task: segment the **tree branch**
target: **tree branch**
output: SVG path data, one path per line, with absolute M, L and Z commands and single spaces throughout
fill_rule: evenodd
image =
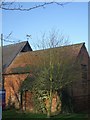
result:
M 6 2 L 7 3 L 3 2 L 2 3 L 0 6 L 0 8 L 4 10 L 8 10 L 21 11 L 28 11 L 39 8 L 45 8 L 45 6 L 53 4 L 55 4 L 59 5 L 63 7 L 65 5 L 69 3 L 70 2 L 46 2 L 42 4 L 37 5 L 29 8 L 24 8 L 22 5 L 18 4 L 18 7 L 13 7 L 15 6 L 11 7 L 11 4 L 12 6 L 15 2 L 8 3 Z

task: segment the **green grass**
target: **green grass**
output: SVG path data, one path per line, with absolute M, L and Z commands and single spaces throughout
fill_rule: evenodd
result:
M 13 110 L 5 110 L 4 112 L 3 110 L 2 119 L 3 120 L 30 120 L 38 118 L 36 119 L 40 120 L 39 119 L 45 120 L 43 119 L 47 118 L 47 116 L 43 114 L 39 114 L 27 113 L 29 112 L 24 113 L 19 111 Z M 64 120 L 68 120 L 66 119 L 71 120 L 87 120 L 88 119 L 88 115 L 86 114 L 61 114 L 51 117 L 51 120 L 57 120 L 55 119 Z

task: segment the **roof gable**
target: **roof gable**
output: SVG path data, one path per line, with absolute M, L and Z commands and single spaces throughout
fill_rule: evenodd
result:
M 29 44 L 28 41 L 24 41 L 24 42 L 14 44 L 3 46 L 3 69 L 4 69 L 10 65 L 10 64 L 17 55 L 18 54 L 23 50 L 26 45 L 28 45 L 29 47 L 28 51 L 32 50 Z
M 89 59 L 89 54 L 85 46 L 85 43 L 83 43 L 83 44 L 78 55 L 81 54 L 82 50 L 83 49 L 86 54 L 87 54 L 87 55 Z
M 32 51 L 32 49 L 29 43 L 28 44 L 28 40 L 25 45 L 24 45 L 22 50 L 19 52 L 23 52 Z

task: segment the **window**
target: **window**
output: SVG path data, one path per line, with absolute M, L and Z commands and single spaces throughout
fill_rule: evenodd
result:
M 83 64 L 81 64 L 82 76 L 82 87 L 83 89 L 82 90 L 84 95 L 88 94 L 87 93 L 88 88 L 87 85 L 87 65 Z
M 87 65 L 81 64 L 82 77 L 82 81 L 85 82 L 87 81 Z

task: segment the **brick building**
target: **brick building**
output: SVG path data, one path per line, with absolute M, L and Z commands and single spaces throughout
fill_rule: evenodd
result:
M 69 66 L 76 62 L 76 64 L 79 59 L 80 63 L 79 66 L 80 64 L 81 71 L 76 71 L 79 72 L 80 72 L 80 74 L 77 79 L 73 81 L 71 86 L 69 90 L 68 88 L 69 94 L 73 99 L 74 103 L 74 110 L 77 112 L 86 110 L 88 106 L 88 102 L 90 94 L 88 91 L 88 84 L 90 80 L 88 73 L 88 69 L 89 69 L 88 65 L 89 61 L 89 56 L 85 46 L 85 43 L 79 43 L 81 44 L 77 44 L 65 46 L 54 48 L 43 50 L 33 51 L 25 52 L 18 54 L 15 58 L 7 68 L 4 74 L 4 85 L 6 92 L 6 106 L 7 104 L 8 106 L 9 100 L 13 103 L 14 103 L 16 107 L 19 107 L 19 93 L 18 91 L 22 83 L 28 76 L 31 72 L 31 68 L 40 67 L 44 67 L 44 65 L 49 65 L 50 58 L 50 54 L 52 53 L 51 58 L 52 58 L 52 62 L 56 64 L 66 60 L 68 61 Z M 23 104 L 26 104 L 25 109 L 32 111 L 33 109 L 33 104 L 31 99 L 30 99 L 32 95 L 31 94 L 31 93 L 26 91 L 25 93 L 26 93 L 24 97 L 23 98 L 27 101 L 23 101 Z M 54 95 L 55 99 L 59 96 L 58 95 Z M 56 108 L 54 107 L 55 108 L 51 111 L 55 111 Z M 56 104 L 56 101 L 53 102 Z M 76 77 L 76 74 L 75 75 Z

